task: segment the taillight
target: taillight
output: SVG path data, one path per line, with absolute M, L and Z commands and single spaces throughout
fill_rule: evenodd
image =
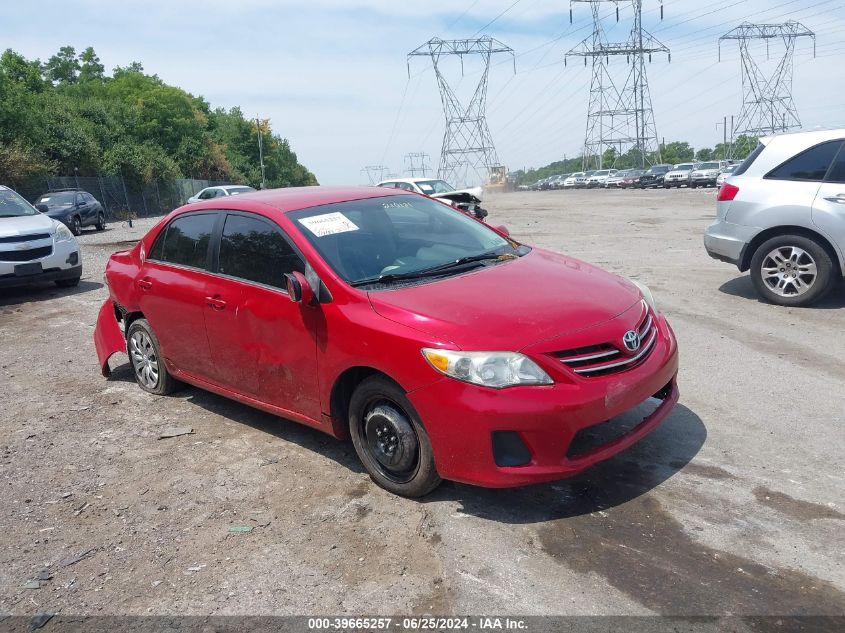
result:
M 733 201 L 739 192 L 739 188 L 732 184 L 726 183 L 722 184 L 718 193 L 717 197 L 717 201 Z

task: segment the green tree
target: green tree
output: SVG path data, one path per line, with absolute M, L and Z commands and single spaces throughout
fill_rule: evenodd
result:
M 84 82 L 95 80 L 102 80 L 104 76 L 104 67 L 101 63 L 93 48 L 89 46 L 79 55 L 80 66 L 79 81 Z
M 71 46 L 65 46 L 60 49 L 58 53 L 49 58 L 44 67 L 45 76 L 47 80 L 57 84 L 73 84 L 78 80 L 80 65 L 76 53 L 75 48 Z
M 695 158 L 699 161 L 709 161 L 713 159 L 713 150 L 709 148 L 703 148 L 696 151 Z

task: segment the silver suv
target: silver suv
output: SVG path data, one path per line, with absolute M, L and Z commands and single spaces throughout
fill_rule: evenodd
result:
M 819 300 L 842 278 L 845 268 L 845 129 L 787 134 L 761 139 L 760 144 L 729 177 L 719 190 L 716 221 L 707 228 L 704 239 L 706 250 L 711 257 L 734 264 L 743 272 L 750 269 L 753 282 L 760 296 L 771 303 L 789 306 L 804 306 Z

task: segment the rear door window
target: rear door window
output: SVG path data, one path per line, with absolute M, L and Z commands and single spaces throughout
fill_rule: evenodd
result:
M 216 213 L 182 215 L 173 220 L 157 238 L 150 252 L 149 258 L 169 263 L 203 269 L 208 269 L 208 261 L 209 247 L 217 215 Z
M 281 289 L 285 287 L 284 274 L 296 271 L 304 274 L 304 262 L 287 240 L 280 229 L 269 221 L 259 217 L 239 214 L 227 214 L 220 242 L 218 273 Z
M 807 181 L 822 181 L 836 156 L 842 144 L 841 140 L 822 143 L 806 150 L 769 172 L 765 177 L 769 179 Z
M 834 161 L 825 181 L 833 183 L 845 183 L 845 143 L 843 145 Z

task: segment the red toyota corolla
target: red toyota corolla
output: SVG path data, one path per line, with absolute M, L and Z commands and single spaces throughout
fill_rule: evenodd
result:
M 113 254 L 105 271 L 110 294 L 100 311 L 94 338 L 103 374 L 108 376 L 110 355 L 127 351 L 139 387 L 154 394 L 168 394 L 182 381 L 319 429 L 339 438 L 350 437 L 364 466 L 378 484 L 397 494 L 420 497 L 435 488 L 442 478 L 491 487 L 509 487 L 568 477 L 630 446 L 660 424 L 677 401 L 677 345 L 672 331 L 646 288 L 567 256 L 528 246 L 437 201 L 395 189 L 314 187 L 267 191 L 184 206 L 164 218 L 132 250 Z M 638 425 L 595 446 L 575 441 L 580 432 L 629 411 L 650 398 L 660 400 Z

